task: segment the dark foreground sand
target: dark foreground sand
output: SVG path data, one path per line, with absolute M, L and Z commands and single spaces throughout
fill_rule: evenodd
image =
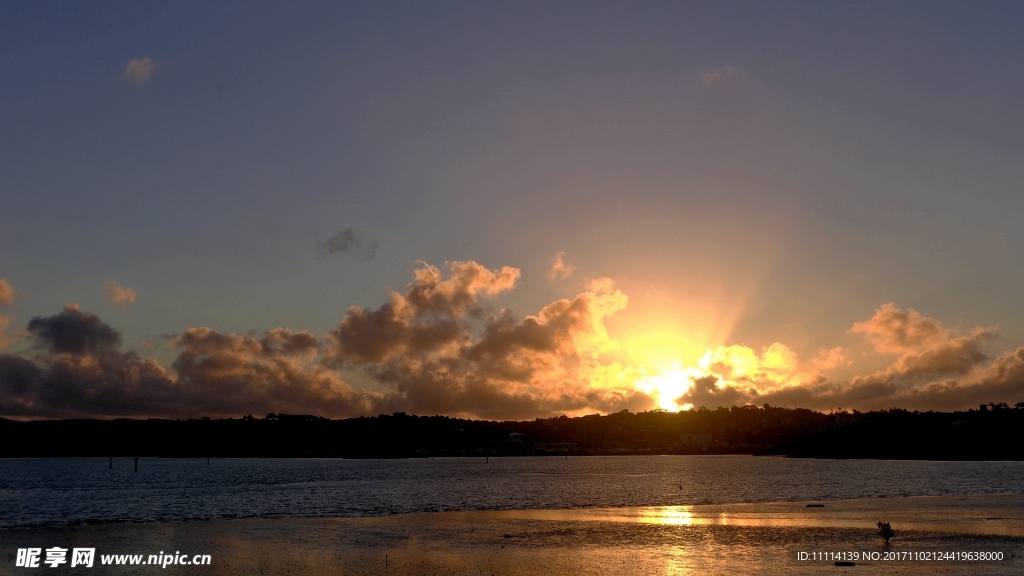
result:
M 139 524 L 118 524 L 0 531 L 0 574 L 159 574 L 318 575 L 357 574 L 434 575 L 703 574 L 1024 574 L 1024 495 L 986 495 L 835 501 L 813 508 L 804 503 L 735 504 L 678 507 L 435 513 L 375 518 L 291 519 L 255 519 Z M 211 566 L 98 566 L 91 568 L 15 568 L 15 550 L 26 547 L 96 547 L 98 554 L 211 554 Z M 832 562 L 799 562 L 796 556 L 798 552 L 944 552 L 999 551 L 1008 558 L 1002 562 L 898 561 L 857 561 L 855 566 L 837 566 Z M 887 548 L 874 533 L 877 520 L 890 521 L 898 536 Z

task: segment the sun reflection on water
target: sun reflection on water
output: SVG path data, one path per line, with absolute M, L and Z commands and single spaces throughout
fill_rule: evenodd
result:
M 649 508 L 641 510 L 638 521 L 642 523 L 669 525 L 674 525 L 689 526 L 695 524 L 692 510 L 693 506 L 671 506 L 669 507 Z

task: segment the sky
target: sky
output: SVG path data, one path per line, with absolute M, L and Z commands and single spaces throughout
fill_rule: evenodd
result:
M 956 409 L 1024 401 L 1024 226 L 1024 37 L 1024 5 L 1014 2 L 737 2 L 379 3 L 375 2 L 16 3 L 0 6 L 0 414 L 15 418 L 224 416 L 301 413 L 343 417 L 399 411 L 494 419 L 762 404 L 818 409 Z

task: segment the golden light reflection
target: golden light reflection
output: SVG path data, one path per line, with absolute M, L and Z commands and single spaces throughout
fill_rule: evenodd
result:
M 693 574 L 694 572 L 691 568 L 691 554 L 686 548 L 678 546 L 673 546 L 668 551 L 664 574 L 675 576 L 681 576 Z
M 672 506 L 668 507 L 648 508 L 640 510 L 638 521 L 642 523 L 665 525 L 672 525 L 689 526 L 694 524 L 694 518 L 692 510 L 693 506 Z

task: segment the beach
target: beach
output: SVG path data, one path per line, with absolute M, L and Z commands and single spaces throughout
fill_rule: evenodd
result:
M 657 507 L 442 512 L 355 518 L 271 518 L 43 527 L 0 531 L 4 560 L 0 565 L 0 574 L 29 573 L 15 566 L 15 550 L 28 547 L 96 547 L 97 557 L 93 568 L 61 566 L 60 574 L 150 574 L 164 570 L 185 574 L 237 574 L 241 575 L 338 574 L 466 574 L 800 574 L 845 573 L 924 574 L 1024 574 L 1024 562 L 1014 557 L 1024 552 L 1024 497 L 1016 494 L 991 495 L 885 498 L 808 502 L 783 502 Z M 148 555 L 177 556 L 210 555 L 210 565 L 147 565 Z M 961 561 L 928 559 L 937 553 L 1002 552 L 1004 561 Z M 142 565 L 101 565 L 101 555 L 142 555 Z M 890 521 L 897 535 L 887 547 L 876 534 L 875 522 Z M 836 566 L 836 553 L 858 554 L 852 566 Z

